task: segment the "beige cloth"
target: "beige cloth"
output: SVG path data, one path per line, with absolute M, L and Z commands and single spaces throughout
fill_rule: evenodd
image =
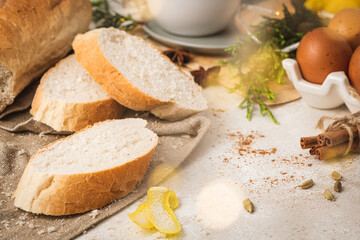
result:
M 24 89 L 16 98 L 14 102 L 14 104 L 7 106 L 7 107 L 4 111 L 0 113 L 0 119 L 1 119 L 12 113 L 24 110 L 30 107 L 31 105 L 32 100 L 34 96 L 35 92 L 36 89 L 39 84 L 39 81 L 34 81 L 34 82 Z
M 0 239 L 70 239 L 75 237 L 102 220 L 114 214 L 146 193 L 148 188 L 157 184 L 182 163 L 197 145 L 206 132 L 210 124 L 209 120 L 205 117 L 198 115 L 176 122 L 167 122 L 160 120 L 145 113 L 137 113 L 130 111 L 126 112 L 126 117 L 139 117 L 147 119 L 149 123 L 148 127 L 159 135 L 159 144 L 151 161 L 150 166 L 140 186 L 127 196 L 108 205 L 96 211 L 64 217 L 56 217 L 31 214 L 14 207 L 12 195 L 16 187 L 20 177 L 30 157 L 40 148 L 64 136 L 55 134 L 50 127 L 32 120 L 30 114 L 26 110 L 17 113 L 13 113 L 0 120 L 0 233 Z M 37 134 L 40 132 L 53 133 L 52 135 Z M 16 108 L 17 101 L 12 108 Z

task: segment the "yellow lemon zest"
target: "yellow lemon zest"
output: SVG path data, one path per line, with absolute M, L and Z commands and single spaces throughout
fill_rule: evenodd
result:
M 153 187 L 148 190 L 148 206 L 150 211 L 148 212 L 151 222 L 157 230 L 163 233 L 169 234 L 173 234 L 177 233 L 181 231 L 181 227 L 174 213 L 170 206 L 169 197 L 169 192 L 166 188 L 158 187 Z
M 152 228 L 154 227 L 150 220 L 147 212 L 148 206 L 147 207 L 147 202 L 143 202 L 145 203 L 140 204 L 136 210 L 136 211 L 128 215 L 131 220 L 138 225 L 143 228 Z
M 179 203 L 179 201 L 176 195 L 175 191 L 169 191 L 168 194 L 168 199 L 171 209 L 176 209 L 178 207 Z
M 173 209 L 177 208 L 179 204 L 179 201 L 174 191 L 169 191 L 169 189 L 165 187 L 153 187 L 148 190 L 148 197 L 147 201 L 139 205 L 135 212 L 128 215 L 131 220 L 138 225 L 144 228 L 151 228 L 155 227 L 159 231 L 163 233 L 172 234 L 178 233 L 181 229 L 180 225 L 176 218 L 175 214 L 173 213 Z

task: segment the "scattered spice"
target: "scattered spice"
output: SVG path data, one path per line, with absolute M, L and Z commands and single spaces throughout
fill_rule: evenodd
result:
M 250 213 L 252 213 L 254 210 L 254 206 L 252 202 L 247 198 L 247 200 L 246 198 L 243 202 L 243 205 L 246 211 Z
M 303 189 L 307 189 L 312 187 L 314 183 L 312 179 L 310 179 L 306 181 L 299 185 L 299 187 Z
M 233 146 L 235 151 L 237 151 L 239 156 L 243 156 L 251 154 L 256 155 L 262 155 L 262 156 L 275 154 L 277 152 L 277 148 L 265 149 L 253 149 L 252 146 L 254 139 L 259 137 L 263 138 L 264 136 L 259 134 L 259 133 L 253 131 L 248 135 L 244 135 L 239 132 L 229 134 L 229 137 L 236 138 L 236 141 Z
M 343 191 L 342 190 L 342 185 L 340 181 L 336 181 L 334 185 L 334 191 L 339 192 Z
M 190 62 L 193 58 L 191 54 L 190 54 L 188 50 L 180 49 L 171 49 L 163 51 L 163 54 L 167 56 L 171 61 L 180 66 L 184 66 L 185 64 Z
M 254 189 L 254 181 L 263 184 L 262 188 L 266 191 L 270 190 L 274 187 L 286 183 L 290 183 L 296 186 L 299 184 L 298 173 L 294 171 L 286 171 L 283 167 L 287 166 L 304 167 L 313 167 L 308 162 L 309 157 L 301 154 L 289 156 L 289 158 L 287 159 L 274 156 L 278 152 L 278 148 L 255 148 L 256 141 L 266 137 L 258 131 L 250 131 L 249 133 L 245 134 L 239 131 L 228 130 L 226 134 L 227 138 L 232 142 L 231 148 L 227 149 L 224 155 L 220 156 L 219 160 L 220 162 L 229 166 L 233 166 L 235 172 L 239 167 L 239 162 L 241 167 L 245 167 L 253 164 L 257 164 L 260 160 L 268 163 L 279 169 L 277 176 L 271 176 L 258 179 L 253 179 L 243 184 L 243 188 L 248 188 L 250 193 L 257 193 L 263 190 Z M 306 180 L 302 177 L 301 179 Z
M 330 191 L 331 190 L 326 189 L 323 194 L 325 198 L 331 201 L 335 201 L 335 199 L 333 195 Z
M 331 178 L 337 181 L 341 180 L 342 176 L 336 171 L 333 171 L 331 174 Z
M 205 71 L 204 67 L 200 66 L 198 70 L 194 70 L 190 72 L 193 77 L 194 77 L 194 81 L 199 85 L 203 87 L 205 87 L 206 83 L 207 83 L 216 79 L 218 76 L 220 72 L 220 66 L 215 66 L 211 67 L 206 70 Z

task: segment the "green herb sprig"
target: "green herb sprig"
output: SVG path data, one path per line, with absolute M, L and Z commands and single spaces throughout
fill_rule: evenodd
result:
M 284 17 L 281 19 L 266 17 L 263 16 L 264 21 L 252 27 L 253 29 L 252 36 L 241 37 L 235 45 L 225 50 L 232 55 L 232 58 L 221 62 L 222 65 L 229 65 L 230 71 L 232 76 L 239 79 L 238 83 L 234 87 L 230 89 L 230 93 L 240 91 L 245 95 L 243 102 L 238 106 L 241 108 L 246 107 L 247 111 L 246 116 L 248 120 L 251 120 L 255 102 L 259 105 L 261 115 L 268 115 L 277 125 L 278 122 L 267 105 L 263 102 L 266 99 L 271 102 L 275 100 L 276 95 L 268 86 L 268 81 L 275 81 L 280 84 L 283 83 L 283 78 L 285 71 L 282 66 L 282 59 L 289 57 L 295 58 L 296 54 L 296 50 L 289 53 L 283 53 L 281 49 L 300 41 L 303 36 L 310 30 L 322 25 L 319 17 L 304 7 L 304 0 L 292 0 L 295 11 L 292 15 L 284 4 L 283 11 Z M 255 41 L 253 37 L 260 41 Z
M 295 12 L 291 14 L 286 6 L 283 3 L 283 13 L 284 17 L 280 19 L 263 16 L 264 20 L 260 24 L 253 26 L 253 35 L 263 43 L 269 42 L 273 47 L 281 49 L 291 45 L 300 41 L 303 36 L 309 31 L 317 27 L 322 26 L 322 22 L 318 16 L 309 10 L 303 5 L 305 1 L 303 0 L 292 0 L 291 2 L 294 7 Z M 290 53 L 289 52 L 289 57 L 294 58 L 296 54 L 296 50 Z
M 90 0 L 90 1 L 92 5 L 93 17 L 93 21 L 95 24 L 96 28 L 107 27 L 112 27 L 122 29 L 126 31 L 130 31 L 134 29 L 139 23 L 136 21 L 130 16 L 124 16 L 117 13 L 111 13 L 109 9 L 108 1 L 106 0 Z
M 251 118 L 255 102 L 259 104 L 261 116 L 267 114 L 273 121 L 274 123 L 278 124 L 278 122 L 268 107 L 264 102 L 264 98 L 271 102 L 275 100 L 275 93 L 271 91 L 267 84 L 268 81 L 275 80 L 278 84 L 283 83 L 283 76 L 285 75 L 285 71 L 282 67 L 281 62 L 283 58 L 287 57 L 287 55 L 279 51 L 275 51 L 269 42 L 268 43 L 258 48 L 252 56 L 247 60 L 246 65 L 233 60 L 230 66 L 232 76 L 241 79 L 234 87 L 230 89 L 230 92 L 234 92 L 239 91 L 244 93 L 245 97 L 239 106 L 241 108 L 246 106 L 247 111 L 246 118 L 251 121 Z M 246 70 L 237 68 L 241 65 L 246 68 Z M 253 50 L 248 48 L 249 51 Z M 234 66 L 236 66 L 234 71 Z

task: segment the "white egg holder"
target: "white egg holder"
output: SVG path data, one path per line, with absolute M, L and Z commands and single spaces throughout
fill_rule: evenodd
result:
M 360 101 L 353 97 L 349 91 L 350 84 L 348 79 L 346 75 L 343 71 L 330 73 L 326 78 L 322 85 L 318 84 L 311 83 L 305 80 L 302 75 L 297 61 L 293 59 L 284 59 L 282 64 L 287 73 L 288 77 L 293 84 L 296 89 L 307 104 L 315 108 L 324 109 L 328 109 L 335 108 L 345 103 L 345 104 L 350 111 L 352 113 L 360 111 Z

